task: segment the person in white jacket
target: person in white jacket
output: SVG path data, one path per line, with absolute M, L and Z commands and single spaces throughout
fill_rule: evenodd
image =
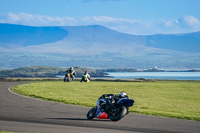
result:
M 89 82 L 90 80 L 90 74 L 89 76 L 88 71 L 85 71 L 84 75 L 82 77 L 81 82 Z

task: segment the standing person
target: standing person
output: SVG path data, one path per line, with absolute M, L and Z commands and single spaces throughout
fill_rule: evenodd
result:
M 73 67 L 70 67 L 66 72 L 70 74 L 70 76 L 72 79 L 73 81 L 75 78 L 76 73 Z
M 83 82 L 89 82 L 90 80 L 90 74 L 89 76 L 88 71 L 85 71 L 84 75 L 82 77 L 81 82 L 85 81 Z

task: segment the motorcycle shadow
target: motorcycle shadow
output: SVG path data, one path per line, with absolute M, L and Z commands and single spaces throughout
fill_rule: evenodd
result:
M 46 118 L 48 119 L 61 120 L 70 120 L 74 121 L 72 120 L 77 121 L 103 121 L 112 122 L 108 119 L 95 119 L 94 117 L 94 119 L 80 118 Z

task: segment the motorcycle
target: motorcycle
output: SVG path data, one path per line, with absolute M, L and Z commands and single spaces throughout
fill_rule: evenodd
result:
M 127 98 L 123 98 L 118 101 L 115 103 L 113 103 L 113 99 L 111 98 L 99 98 L 97 102 L 96 101 L 97 105 L 94 108 L 90 109 L 87 114 L 87 119 L 99 118 L 100 119 L 110 119 L 112 121 L 117 121 L 121 119 L 126 115 L 128 114 L 128 111 L 129 107 L 133 106 L 134 100 Z
M 64 82 L 71 82 L 71 78 L 69 73 L 66 73 L 64 80 Z

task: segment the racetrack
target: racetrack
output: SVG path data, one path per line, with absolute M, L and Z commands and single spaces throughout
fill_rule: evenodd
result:
M 76 106 L 44 101 L 25 97 L 17 95 L 9 91 L 8 88 L 16 85 L 23 84 L 22 82 L 0 82 L 0 131 L 30 132 L 50 132 L 57 133 L 61 132 L 74 133 L 83 133 L 94 132 L 100 133 L 104 132 L 115 133 L 129 132 L 133 133 L 145 133 L 143 132 L 152 133 L 199 133 L 200 129 L 200 122 L 196 121 L 184 120 L 160 117 L 151 116 L 135 114 L 130 113 L 121 120 L 117 122 L 115 122 L 108 120 L 101 120 L 97 119 L 89 120 L 86 119 L 86 114 L 90 108 Z

